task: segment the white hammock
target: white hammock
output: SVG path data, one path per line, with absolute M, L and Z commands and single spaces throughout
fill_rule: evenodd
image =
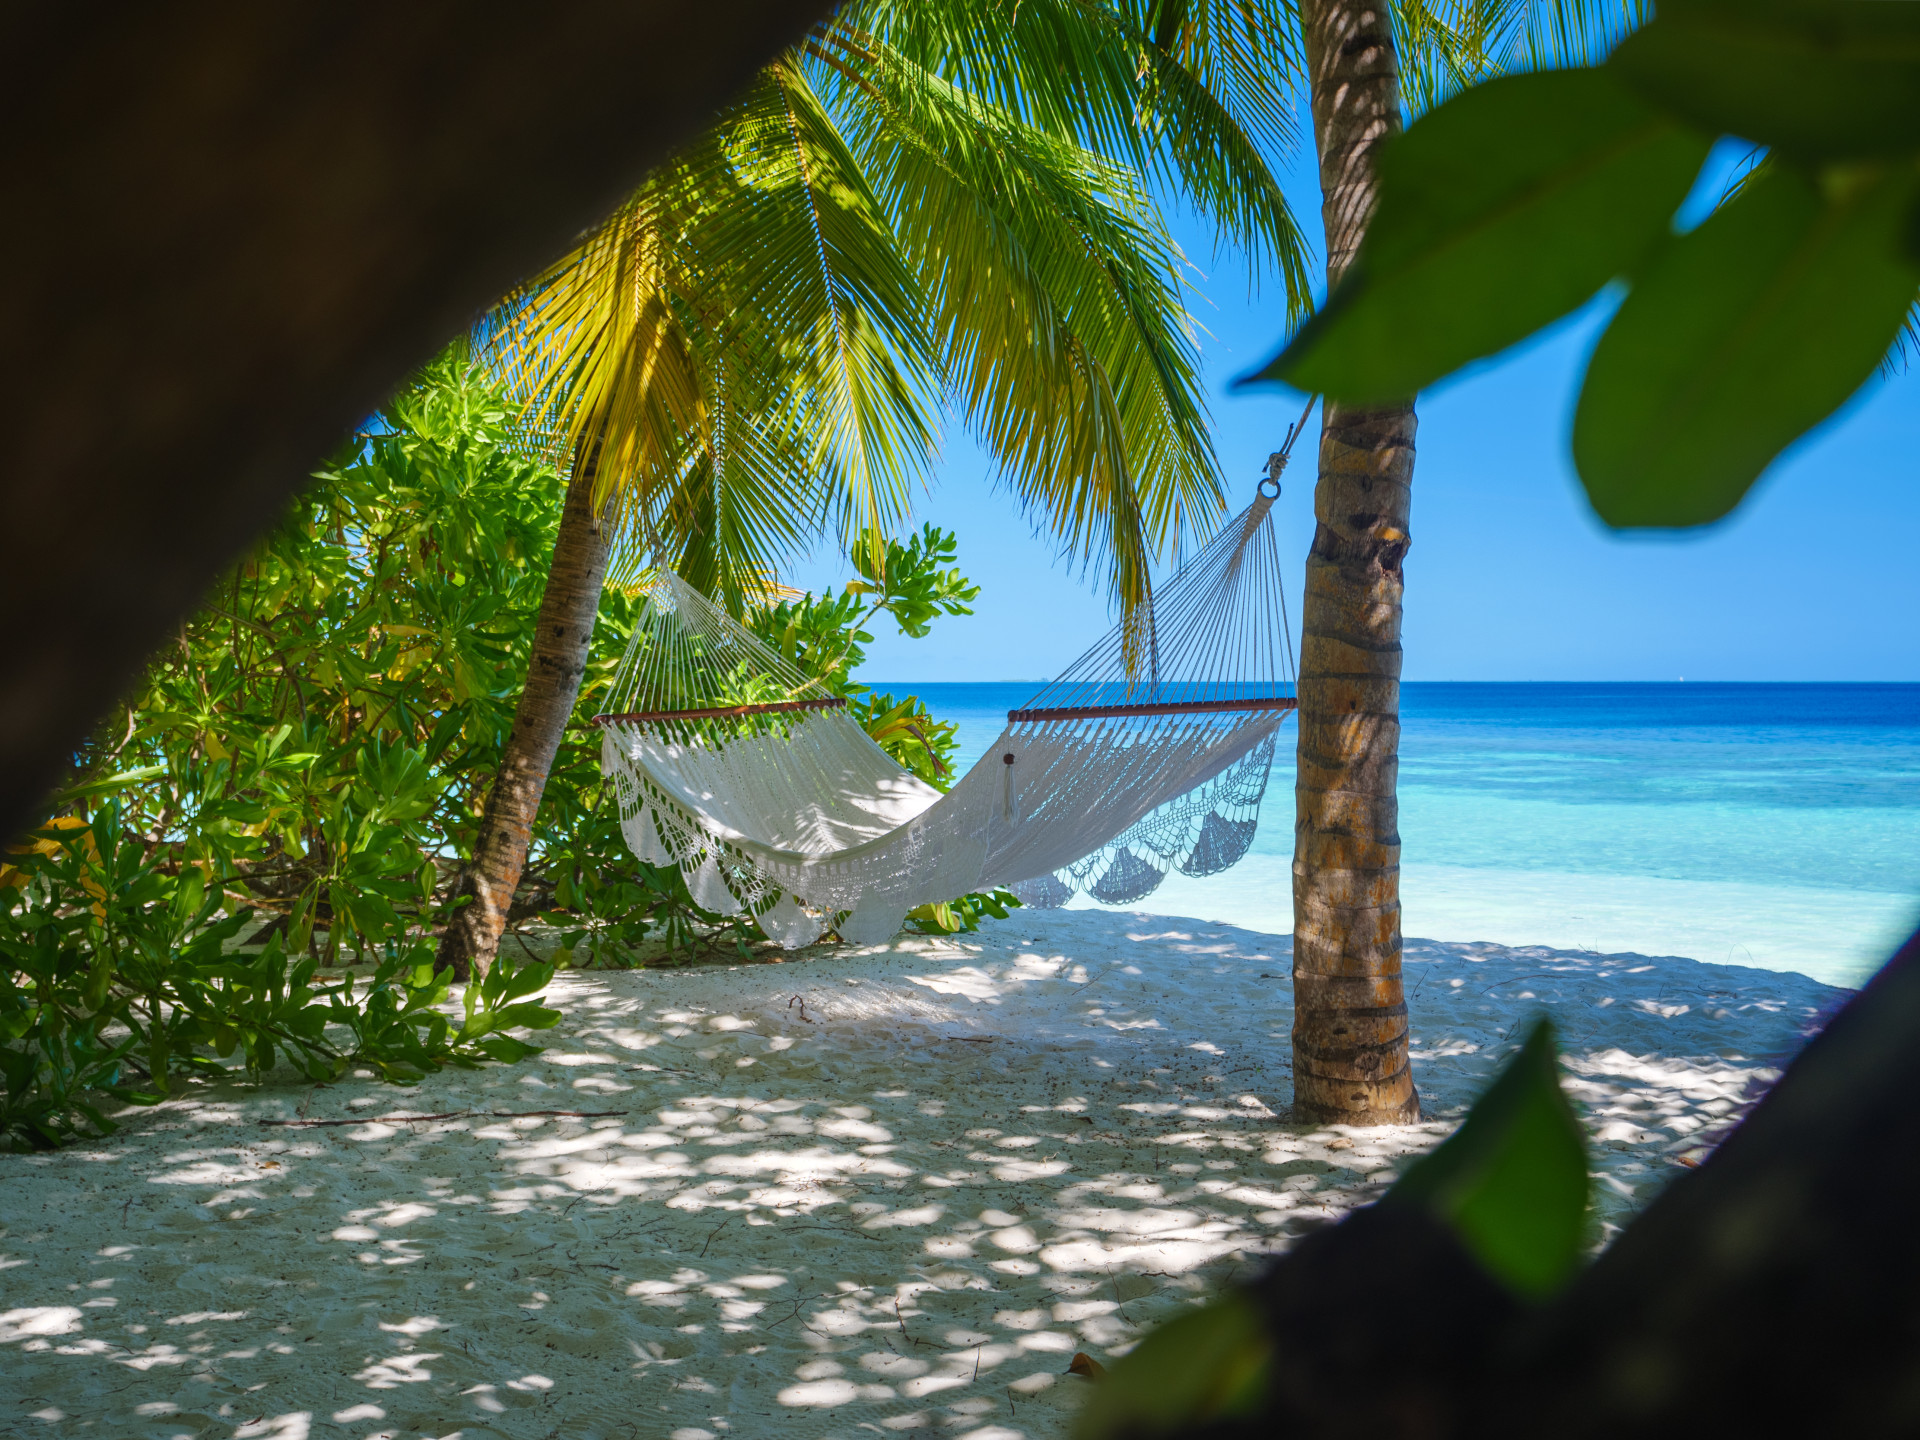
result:
M 603 769 L 615 781 L 626 839 L 641 861 L 682 869 L 695 902 L 722 915 L 751 911 L 765 934 L 789 950 L 814 942 L 831 925 L 854 944 L 890 939 L 912 907 L 1008 885 L 1029 905 L 1058 906 L 1079 890 L 1106 904 L 1131 904 L 1152 891 L 1170 870 L 1205 876 L 1232 866 L 1251 846 L 1278 728 L 1292 709 L 1292 655 L 1270 508 L 1265 482 L 1259 498 L 1160 590 L 1132 632 L 1121 625 L 1018 711 L 991 748 L 945 795 L 906 771 L 869 738 L 844 705 L 663 566 L 649 583 L 603 725 Z

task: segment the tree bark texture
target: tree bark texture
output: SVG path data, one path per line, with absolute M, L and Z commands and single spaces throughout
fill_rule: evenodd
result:
M 531 650 L 528 675 L 470 858 L 454 892 L 470 900 L 449 922 L 438 951 L 435 968 L 450 968 L 462 982 L 492 965 L 526 861 L 535 820 L 555 756 L 579 694 L 588 657 L 609 556 L 609 536 L 592 503 L 596 469 L 591 462 L 577 461 L 569 486 Z
M 782 46 L 829 8 L 827 0 L 556 0 L 538 6 L 489 0 L 181 0 L 165 5 L 28 0 L 0 8 L 0 125 L 10 139 L 0 186 L 0 385 L 11 414 L 0 462 L 0 606 L 14 621 L 0 666 L 0 837 L 29 822 L 92 725 L 225 565 L 277 518 L 317 463 L 414 368 L 519 279 L 560 253 Z
M 1315 500 L 1316 530 L 1307 565 L 1299 690 L 1294 897 L 1294 1070 L 1296 1114 L 1305 1121 L 1365 1124 L 1408 1123 L 1420 1115 L 1408 1057 L 1407 1016 L 1402 981 L 1396 784 L 1401 656 L 1402 563 L 1408 547 L 1415 416 L 1411 404 L 1361 410 L 1330 404 L 1325 408 Z M 1402 126 L 1390 15 L 1380 0 L 1304 0 L 1301 6 L 1322 188 L 1330 288 L 1353 260 L 1375 204 L 1375 149 Z

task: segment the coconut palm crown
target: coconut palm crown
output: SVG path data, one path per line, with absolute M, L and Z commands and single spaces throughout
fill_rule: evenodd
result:
M 944 412 L 958 417 L 993 457 L 1018 500 L 1076 557 L 1108 567 L 1116 599 L 1129 609 L 1146 595 L 1152 555 L 1220 514 L 1224 497 L 1209 437 L 1184 265 L 1149 185 L 1177 193 L 1256 259 L 1256 274 L 1279 272 L 1290 315 L 1307 309 L 1306 246 L 1269 161 L 1295 140 L 1286 90 L 1296 66 L 1281 25 L 1244 25 L 1218 46 L 1195 27 L 1181 48 L 1157 43 L 1143 16 L 1083 3 L 919 5 L 876 0 L 846 7 L 761 73 L 707 134 L 502 309 L 492 343 L 544 427 L 597 450 L 597 498 L 613 497 L 631 531 L 664 537 L 682 574 L 737 606 L 824 528 L 853 545 L 895 528 L 933 464 Z

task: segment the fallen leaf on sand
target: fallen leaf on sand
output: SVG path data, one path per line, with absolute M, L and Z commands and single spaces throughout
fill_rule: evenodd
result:
M 1083 1352 L 1075 1352 L 1065 1373 L 1079 1376 L 1091 1380 L 1098 1380 L 1104 1378 L 1106 1371 L 1102 1364 Z

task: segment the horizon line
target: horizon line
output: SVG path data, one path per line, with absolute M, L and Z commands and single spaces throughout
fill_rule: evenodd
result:
M 1422 679 L 1399 681 L 1403 685 L 1679 685 L 1806 686 L 1820 685 L 1843 686 L 1876 685 L 1920 686 L 1920 679 L 1691 679 L 1676 677 L 1672 679 Z M 957 680 L 921 679 L 868 679 L 855 675 L 855 682 L 866 686 L 887 685 L 1051 685 L 1054 678 L 1024 678 Z

